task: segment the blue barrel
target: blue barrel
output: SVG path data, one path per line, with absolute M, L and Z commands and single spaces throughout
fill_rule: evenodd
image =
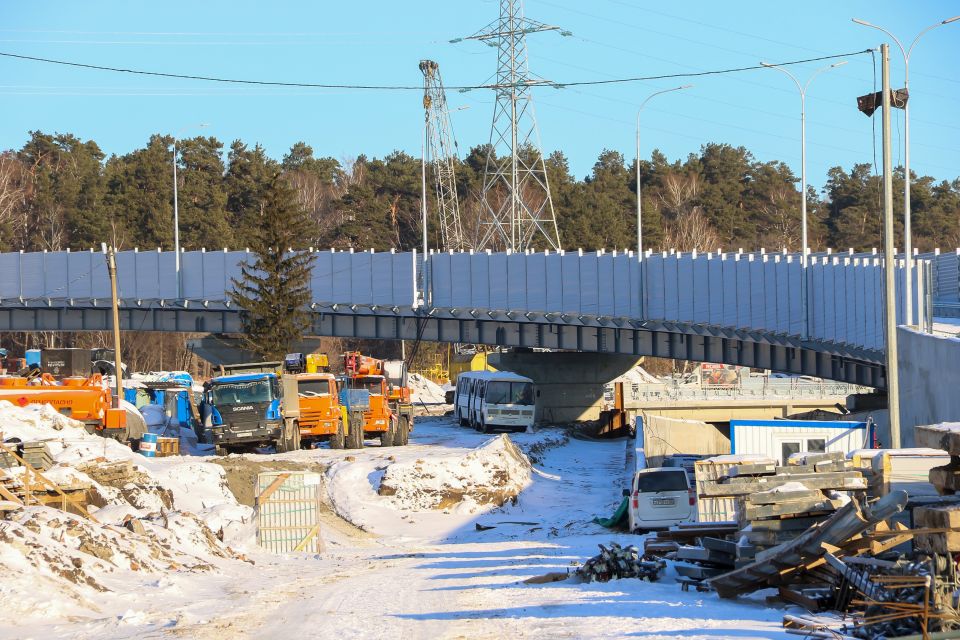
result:
M 143 456 L 150 457 L 156 457 L 158 435 L 153 433 L 145 433 L 142 438 L 139 447 L 139 451 Z

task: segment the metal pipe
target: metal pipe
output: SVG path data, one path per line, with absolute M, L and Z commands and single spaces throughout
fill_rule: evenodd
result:
M 897 336 L 896 299 L 896 269 L 894 251 L 893 199 L 891 133 L 891 105 L 889 67 L 889 45 L 885 43 L 881 45 L 882 71 L 882 119 L 883 141 L 883 179 L 885 314 L 886 373 L 890 432 L 891 439 L 890 446 L 895 449 L 900 447 L 900 430 Z
M 114 359 L 115 371 L 116 407 L 120 409 L 123 396 L 122 389 L 122 371 L 120 333 L 119 312 L 115 251 L 113 247 L 108 247 L 102 242 L 102 247 L 106 254 L 107 267 L 110 280 L 112 301 L 112 316 L 114 347 L 115 355 Z
M 180 254 L 179 229 L 178 204 L 178 187 L 177 164 L 177 138 L 174 136 L 173 147 L 173 194 L 174 216 L 174 232 L 175 272 L 177 300 L 181 299 Z

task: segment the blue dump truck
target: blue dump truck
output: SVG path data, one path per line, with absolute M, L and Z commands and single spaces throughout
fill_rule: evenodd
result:
M 296 380 L 289 376 L 284 376 L 284 384 L 292 382 L 293 388 L 284 395 L 280 377 L 272 371 L 217 376 L 204 384 L 203 400 L 200 405 L 200 414 L 205 440 L 215 445 L 217 455 L 225 455 L 234 452 L 247 452 L 272 445 L 278 453 L 300 449 L 299 418 L 299 398 L 296 388 Z

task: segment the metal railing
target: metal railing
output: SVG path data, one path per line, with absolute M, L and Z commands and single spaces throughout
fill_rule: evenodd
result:
M 750 378 L 737 383 L 724 384 L 683 383 L 679 381 L 672 381 L 661 384 L 651 383 L 624 383 L 624 401 L 629 402 L 653 402 L 738 399 L 746 400 L 755 399 L 797 399 L 842 398 L 852 394 L 871 392 L 872 388 L 825 380 L 792 379 L 765 378 Z

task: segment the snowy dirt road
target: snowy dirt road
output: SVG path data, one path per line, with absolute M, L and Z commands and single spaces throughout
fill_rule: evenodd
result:
M 571 439 L 561 429 L 545 429 L 533 434 L 511 434 L 511 438 L 533 461 L 533 469 L 515 504 L 498 507 L 465 501 L 440 510 L 408 509 L 400 498 L 377 495 L 380 482 L 388 465 L 425 466 L 432 474 L 469 465 L 468 453 L 496 438 L 454 425 L 449 418 L 422 418 L 408 447 L 379 449 L 372 440 L 364 451 L 311 450 L 268 457 L 314 464 L 325 470 L 331 509 L 324 532 L 328 549 L 320 556 L 280 557 L 249 551 L 256 564 L 238 563 L 217 574 L 174 574 L 141 593 L 115 594 L 122 601 L 112 607 L 101 605 L 103 616 L 80 616 L 24 627 L 0 626 L 0 637 L 33 638 L 423 638 L 786 638 L 780 627 L 784 610 L 766 607 L 761 596 L 735 602 L 721 601 L 713 594 L 682 593 L 670 570 L 658 584 L 626 580 L 586 585 L 571 580 L 542 584 L 524 584 L 526 578 L 569 569 L 596 553 L 598 543 L 640 544 L 640 537 L 614 534 L 590 522 L 594 516 L 611 514 L 623 485 L 626 444 L 623 440 L 598 442 Z M 477 523 L 495 528 L 478 531 Z

